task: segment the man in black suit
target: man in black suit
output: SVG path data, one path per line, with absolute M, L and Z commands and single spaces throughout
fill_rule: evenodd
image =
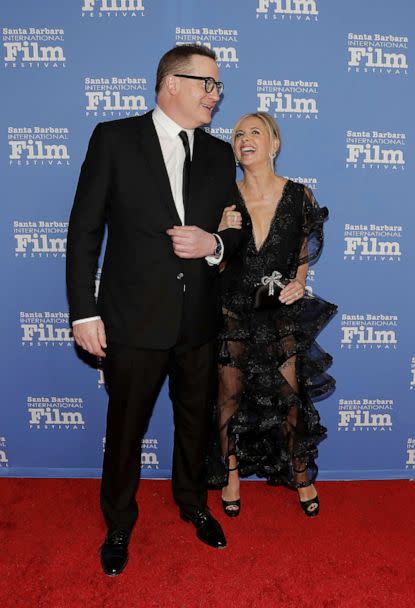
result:
M 230 145 L 209 135 L 197 127 L 208 123 L 223 90 L 214 53 L 206 47 L 188 45 L 174 48 L 161 58 L 157 73 L 157 107 L 143 116 L 98 124 L 93 133 L 81 172 L 69 225 L 67 260 L 67 283 L 73 333 L 78 346 L 103 359 L 109 392 L 106 443 L 101 490 L 101 505 L 109 531 L 101 549 L 101 561 L 105 574 L 118 575 L 127 564 L 129 536 L 139 513 L 135 498 L 140 468 L 140 447 L 158 394 L 167 375 L 174 413 L 173 492 L 182 518 L 193 523 L 199 539 L 216 548 L 226 547 L 226 541 L 220 526 L 208 511 L 204 468 L 211 408 L 215 395 L 215 338 L 218 314 L 217 286 L 218 263 L 237 248 L 242 237 L 241 231 L 229 229 L 216 233 L 224 208 L 235 200 L 235 162 Z M 105 225 L 109 228 L 98 301 L 94 298 L 94 281 Z

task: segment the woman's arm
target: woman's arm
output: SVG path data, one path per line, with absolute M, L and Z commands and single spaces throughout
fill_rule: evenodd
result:
M 300 283 L 305 291 L 305 285 L 309 266 L 308 262 L 299 265 L 297 271 L 296 276 L 294 280 Z M 307 254 L 307 239 L 304 240 L 300 253 L 300 258 L 306 258 Z

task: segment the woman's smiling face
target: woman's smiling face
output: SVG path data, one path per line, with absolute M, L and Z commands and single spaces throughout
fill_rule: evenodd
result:
M 278 149 L 278 140 L 274 139 L 271 142 L 268 128 L 260 118 L 248 116 L 241 121 L 235 130 L 234 139 L 234 152 L 237 159 L 244 167 L 258 165 L 265 163 L 269 165 L 270 161 L 270 154 L 275 153 Z

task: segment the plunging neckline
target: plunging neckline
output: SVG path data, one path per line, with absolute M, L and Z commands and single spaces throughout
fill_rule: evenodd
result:
M 251 230 L 253 242 L 254 247 L 256 254 L 260 254 L 269 237 L 274 223 L 278 214 L 278 210 L 285 194 L 286 188 L 290 180 L 288 178 L 284 185 L 282 190 L 281 195 L 276 204 L 272 217 L 270 221 L 268 230 L 266 236 L 263 240 L 261 244 L 258 249 L 255 234 L 253 221 L 243 196 L 241 192 L 238 188 L 242 201 L 251 221 Z

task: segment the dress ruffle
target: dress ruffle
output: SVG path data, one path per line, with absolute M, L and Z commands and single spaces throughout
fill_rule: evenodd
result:
M 316 336 L 336 312 L 337 307 L 317 297 L 306 295 L 303 299 L 291 306 L 272 311 L 255 313 L 255 321 L 249 316 L 239 320 L 240 326 L 235 328 L 235 316 L 224 313 L 224 326 L 220 336 L 221 348 L 218 365 L 236 367 L 243 372 L 243 388 L 238 398 L 238 406 L 228 423 L 228 434 L 233 440 L 241 477 L 254 475 L 276 482 L 294 486 L 292 464 L 292 455 L 282 430 L 293 407 L 298 407 L 306 429 L 296 447 L 296 458 L 307 462 L 308 476 L 312 482 L 315 478 L 318 470 L 313 460 L 317 457 L 317 445 L 326 435 L 326 428 L 320 424 L 320 417 L 311 399 L 325 399 L 334 389 L 335 381 L 326 371 L 332 363 L 332 358 L 315 341 Z M 293 355 L 297 357 L 296 363 L 297 377 L 302 392 L 298 395 L 287 389 L 287 382 L 278 370 Z M 222 486 L 227 484 L 227 462 L 220 455 L 220 446 L 216 446 L 216 466 L 210 469 L 209 480 L 211 485 Z M 237 343 L 241 345 L 238 356 L 232 356 L 228 345 Z

